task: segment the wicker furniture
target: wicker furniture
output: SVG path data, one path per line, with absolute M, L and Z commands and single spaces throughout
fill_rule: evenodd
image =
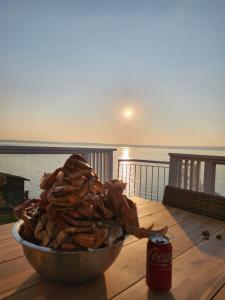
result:
M 190 211 L 225 221 L 225 197 L 218 195 L 214 195 L 201 192 L 187 190 L 173 187 L 169 186 L 166 186 L 163 199 L 163 204 L 171 206 Z

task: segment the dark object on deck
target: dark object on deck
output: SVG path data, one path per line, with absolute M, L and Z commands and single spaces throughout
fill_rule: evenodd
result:
M 203 236 L 205 236 L 209 237 L 210 236 L 210 232 L 208 230 L 204 230 L 202 233 Z
M 222 235 L 219 234 L 217 235 L 216 236 L 217 239 L 222 240 Z
M 201 192 L 187 190 L 169 186 L 166 186 L 163 199 L 163 204 L 194 212 L 200 214 L 204 215 L 224 221 L 225 221 L 225 197 L 218 195 L 209 194 Z
M 206 230 L 202 231 L 202 233 L 203 239 L 208 240 L 209 240 L 210 236 L 210 232 L 207 230 Z
M 23 177 L 10 174 L 6 173 L 0 172 L 0 209 L 3 209 L 10 210 L 21 202 L 24 201 L 25 196 L 24 187 L 24 181 L 29 181 L 29 180 Z

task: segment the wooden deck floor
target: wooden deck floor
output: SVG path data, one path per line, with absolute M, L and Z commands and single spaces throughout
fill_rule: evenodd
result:
M 84 300 L 88 299 L 104 300 L 108 299 L 121 300 L 143 300 L 160 299 L 201 300 L 206 299 L 225 300 L 225 222 L 220 221 L 175 208 L 171 208 L 152 202 L 148 202 L 139 198 L 135 198 L 137 204 L 141 226 L 147 226 L 155 221 L 155 228 L 168 225 L 169 229 L 168 235 L 171 239 L 173 247 L 173 280 L 171 292 L 166 293 L 156 294 L 148 290 L 145 281 L 146 246 L 147 240 L 138 240 L 132 236 L 127 239 L 119 256 L 113 265 L 101 276 L 87 283 L 68 287 L 51 284 L 44 281 L 41 278 L 29 265 L 24 256 L 20 245 L 12 239 L 11 232 L 12 224 L 0 226 L 0 299 L 6 298 L 11 300 L 28 299 L 41 300 L 60 299 L 73 300 L 71 299 Z M 211 236 L 209 240 L 203 240 L 201 233 L 204 230 L 210 230 Z M 216 239 L 216 234 L 221 234 L 223 238 L 220 240 Z

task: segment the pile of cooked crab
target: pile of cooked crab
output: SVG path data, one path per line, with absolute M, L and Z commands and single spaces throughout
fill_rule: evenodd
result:
M 40 187 L 43 191 L 40 195 L 40 199 L 27 200 L 15 208 L 14 212 L 17 218 L 24 221 L 19 234 L 26 240 L 39 245 L 64 251 L 69 250 L 83 250 L 93 249 L 110 246 L 120 240 L 124 239 L 125 235 L 132 234 L 139 238 L 147 238 L 155 233 L 165 234 L 167 230 L 167 226 L 157 231 L 152 230 L 152 226 L 148 228 L 141 228 L 139 225 L 136 204 L 123 193 L 127 184 L 119 180 L 111 180 L 102 185 L 97 175 L 81 154 L 72 154 L 66 161 L 63 167 L 56 169 L 52 174 L 44 174 Z

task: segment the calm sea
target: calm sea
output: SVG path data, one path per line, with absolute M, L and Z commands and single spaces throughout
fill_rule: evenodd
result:
M 25 189 L 29 191 L 29 197 L 38 197 L 40 193 L 39 184 L 40 180 L 44 172 L 51 172 L 63 164 L 65 160 L 69 155 L 57 155 L 59 154 L 47 155 L 42 154 L 36 155 L 31 155 L 27 154 L 23 155 L 7 154 L 0 154 L 0 172 L 5 172 L 24 177 L 30 180 L 25 183 Z M 199 150 L 200 149 L 181 148 L 177 149 L 173 148 L 141 147 L 119 147 L 110 145 L 110 148 L 115 148 L 118 150 L 114 152 L 114 177 L 116 177 L 117 172 L 116 168 L 117 166 L 117 158 L 129 158 L 153 160 L 169 161 L 168 153 L 185 153 L 209 155 L 225 156 L 225 149 L 219 149 L 217 150 L 208 148 Z M 225 166 L 217 166 L 216 179 L 216 192 L 225 195 Z M 73 144 L 41 143 L 30 143 L 0 142 L 0 145 L 20 145 L 27 146 L 25 145 L 44 146 L 64 146 L 79 147 L 86 146 L 88 145 Z M 99 143 L 95 146 L 99 147 Z M 106 145 L 102 145 L 102 147 L 106 147 Z M 96 147 L 92 145 L 89 147 Z

